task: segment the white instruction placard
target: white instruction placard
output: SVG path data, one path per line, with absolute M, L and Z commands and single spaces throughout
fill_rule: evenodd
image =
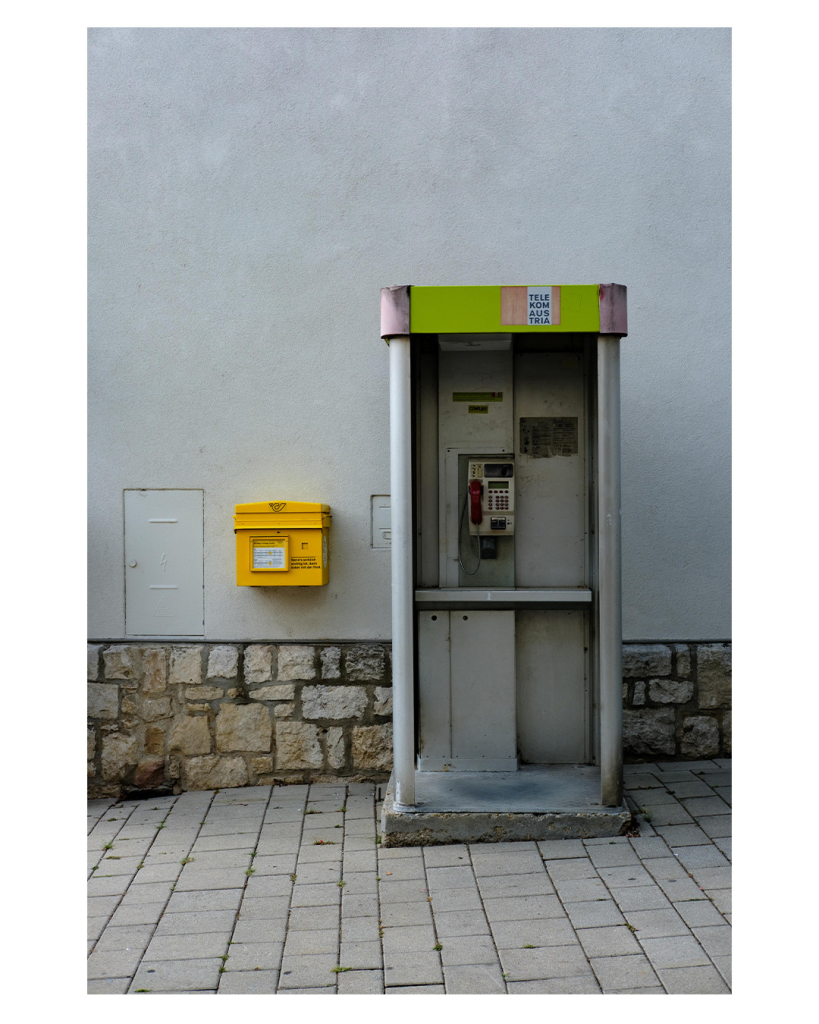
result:
M 273 540 L 266 540 L 262 541 L 254 541 L 252 545 L 252 569 L 286 569 L 286 544 L 284 540 L 279 541 Z
M 540 287 L 527 287 L 527 322 L 529 326 L 540 325 L 552 325 L 552 289 L 550 285 Z

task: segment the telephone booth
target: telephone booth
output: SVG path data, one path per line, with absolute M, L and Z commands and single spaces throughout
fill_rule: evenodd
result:
M 389 345 L 391 420 L 392 602 L 394 767 L 382 808 L 382 833 L 385 846 L 620 835 L 631 818 L 622 798 L 622 705 L 620 563 L 619 346 L 626 331 L 626 287 L 603 284 L 459 287 L 390 287 L 381 292 L 382 337 Z

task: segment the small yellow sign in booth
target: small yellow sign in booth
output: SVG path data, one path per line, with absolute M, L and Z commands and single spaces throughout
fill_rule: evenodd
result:
M 235 505 L 235 525 L 238 586 L 303 586 L 324 585 L 329 581 L 328 538 L 331 517 L 329 505 L 309 502 L 273 501 Z

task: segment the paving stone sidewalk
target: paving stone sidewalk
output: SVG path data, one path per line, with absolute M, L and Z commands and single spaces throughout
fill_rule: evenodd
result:
M 633 765 L 626 768 L 627 797 L 639 826 L 639 837 L 383 849 L 379 844 L 379 787 L 367 784 L 239 788 L 135 800 L 95 800 L 88 803 L 88 993 L 311 994 L 577 993 L 702 994 L 730 992 L 731 857 L 730 760 Z

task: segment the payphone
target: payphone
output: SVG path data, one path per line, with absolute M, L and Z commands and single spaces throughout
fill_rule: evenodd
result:
M 618 285 L 459 287 L 390 288 L 382 290 L 382 336 L 390 343 L 392 499 L 394 770 L 385 797 L 382 825 L 385 845 L 618 834 L 630 819 L 622 800 L 619 533 L 619 338 L 625 334 L 625 288 Z

